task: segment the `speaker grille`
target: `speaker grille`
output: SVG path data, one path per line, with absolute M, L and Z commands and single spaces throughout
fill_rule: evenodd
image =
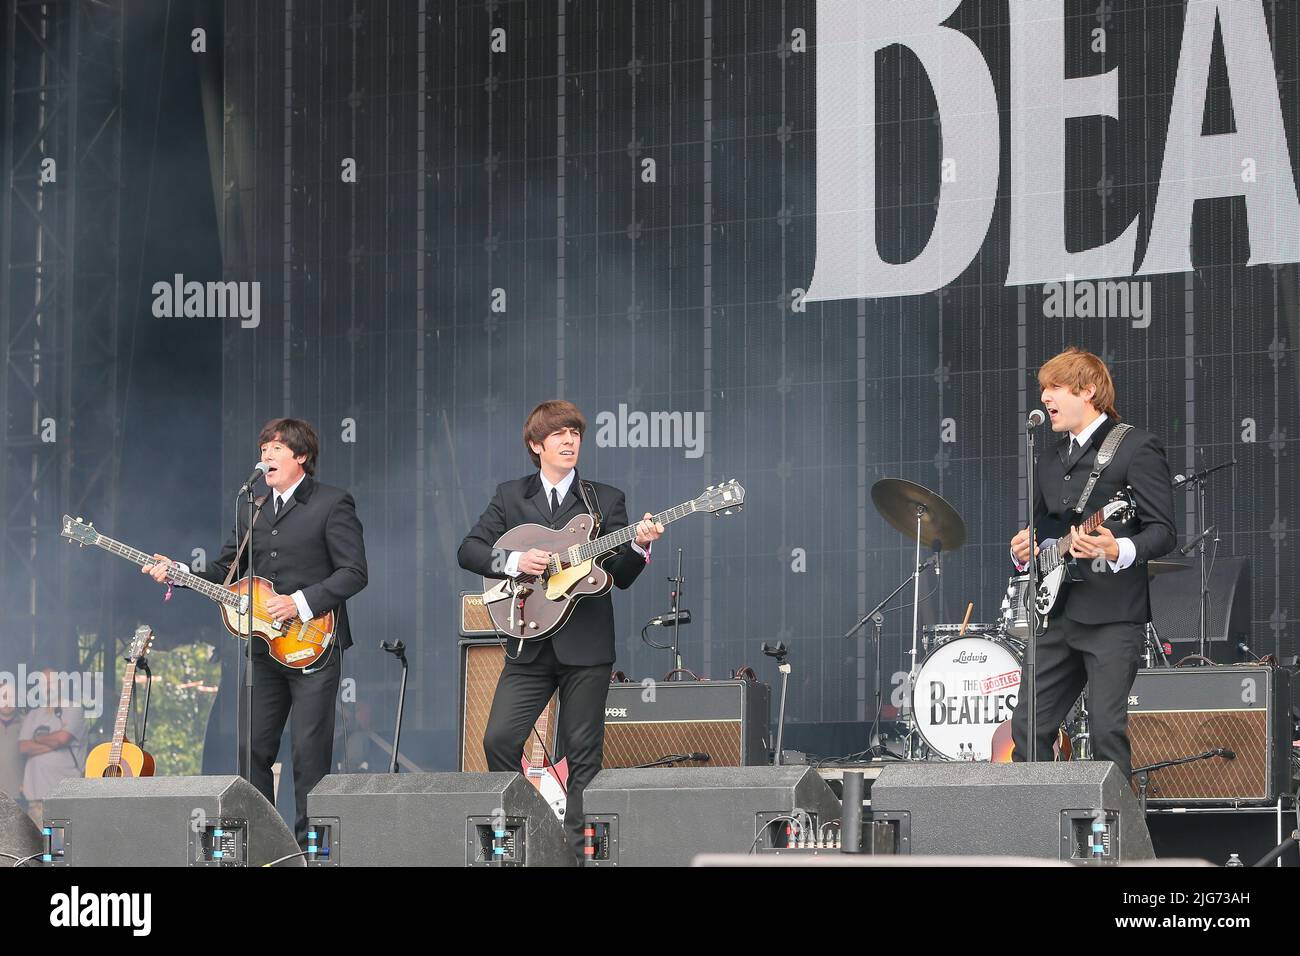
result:
M 1138 767 L 1223 748 L 1235 751 L 1235 760 L 1216 757 L 1151 772 L 1148 793 L 1149 799 L 1268 799 L 1268 713 L 1263 710 L 1219 711 L 1174 711 L 1130 714 L 1129 721 L 1133 766 Z
M 602 764 L 603 769 L 630 767 L 652 762 L 672 754 L 683 754 L 699 751 L 709 754 L 711 759 L 706 763 L 683 762 L 680 766 L 736 767 L 742 765 L 741 752 L 742 725 L 740 720 L 722 720 L 710 721 L 696 720 L 667 722 L 607 723 Z
M 461 771 L 480 773 L 488 771 L 486 758 L 483 748 L 483 739 L 497 685 L 504 666 L 504 651 L 498 642 L 464 643 L 462 662 L 463 671 Z M 548 731 L 545 742 L 548 752 L 554 755 L 558 708 L 556 696 L 552 696 L 548 709 Z M 530 749 L 526 742 L 525 753 Z

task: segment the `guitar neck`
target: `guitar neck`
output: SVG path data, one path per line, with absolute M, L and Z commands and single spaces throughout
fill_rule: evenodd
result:
M 187 570 L 173 566 L 169 573 L 169 578 L 175 583 L 183 585 L 207 597 L 215 602 L 237 608 L 241 602 L 239 596 L 222 586 L 201 578 Z M 154 557 L 99 533 L 95 543 L 100 547 L 141 566 L 155 563 Z
M 114 766 L 120 762 L 125 735 L 130 703 L 134 685 L 137 666 L 133 658 L 127 665 L 123 680 L 122 689 L 115 725 L 109 762 L 109 766 Z
M 637 521 L 619 530 L 599 537 L 578 547 L 578 563 L 599 557 L 635 540 Z M 691 499 L 648 519 L 655 523 L 666 525 L 696 511 L 695 502 Z
M 1064 535 L 1048 548 L 1042 549 L 1039 556 L 1039 563 L 1040 575 L 1048 575 L 1067 560 L 1072 542 L 1072 533 L 1067 531 Z M 1104 508 L 1095 512 L 1078 526 L 1082 534 L 1090 534 L 1105 521 Z

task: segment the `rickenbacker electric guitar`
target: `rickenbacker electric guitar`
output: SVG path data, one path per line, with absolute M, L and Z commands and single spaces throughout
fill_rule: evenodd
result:
M 548 637 L 564 625 L 580 599 L 609 592 L 614 580 L 600 565 L 614 550 L 636 539 L 636 523 L 593 539 L 595 531 L 593 516 L 585 513 L 577 515 L 560 531 L 537 524 L 523 524 L 509 530 L 495 543 L 494 555 L 500 556 L 512 551 L 544 550 L 552 554 L 547 570 L 540 576 L 523 575 L 503 580 L 485 577 L 483 600 L 498 631 L 509 638 L 534 639 Z M 708 487 L 703 494 L 649 519 L 664 525 L 695 512 L 729 515 L 741 511 L 746 491 L 735 479 Z
M 527 752 L 521 759 L 522 773 L 548 803 L 559 820 L 563 822 L 566 810 L 569 770 L 566 757 L 553 765 L 548 761 L 544 744 L 548 734 L 551 707 L 549 701 L 536 722 L 531 739 L 531 759 Z
M 325 654 L 335 635 L 335 613 L 330 611 L 305 622 L 295 617 L 277 624 L 265 604 L 277 594 L 268 580 L 254 575 L 252 606 L 253 635 L 262 639 L 267 644 L 271 657 L 279 663 L 295 670 L 309 667 Z M 230 633 L 242 639 L 248 636 L 249 601 L 247 579 L 241 578 L 226 586 L 208 581 L 174 565 L 168 576 L 169 582 L 192 589 L 220 605 L 222 623 Z M 142 566 L 156 563 L 152 556 L 101 534 L 80 518 L 74 519 L 64 514 L 62 535 L 83 546 L 95 545 Z
M 97 745 L 86 758 L 84 772 L 86 778 L 109 778 L 154 776 L 155 767 L 154 757 L 136 745 L 125 740 L 126 725 L 135 682 L 137 661 L 148 653 L 154 636 L 148 624 L 137 628 L 127 655 L 127 662 L 112 741 Z
M 1068 573 L 1071 580 L 1079 580 L 1075 560 L 1070 554 L 1071 533 L 1067 532 L 1053 543 L 1040 549 L 1037 557 L 1039 579 L 1035 601 L 1039 623 L 1039 634 L 1046 628 L 1047 615 L 1055 605 Z M 1078 526 L 1082 534 L 1090 534 L 1107 521 L 1129 523 L 1137 513 L 1130 488 L 1125 488 Z M 1029 574 L 1012 575 L 1008 587 L 1009 602 L 1004 602 L 1004 619 L 1012 636 L 1023 639 L 1029 634 L 1024 592 L 1028 585 Z

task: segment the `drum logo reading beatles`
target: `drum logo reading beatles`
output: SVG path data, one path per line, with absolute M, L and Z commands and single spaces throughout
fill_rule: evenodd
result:
M 948 642 L 935 649 L 919 669 L 916 687 L 914 711 L 924 738 L 935 750 L 953 759 L 989 760 L 993 736 L 999 726 L 1010 718 L 1017 702 L 1020 680 L 1020 664 L 1015 654 L 997 643 L 979 638 L 963 638 Z

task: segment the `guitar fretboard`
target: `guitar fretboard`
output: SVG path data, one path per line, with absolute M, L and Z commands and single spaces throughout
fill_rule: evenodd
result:
M 578 558 L 576 563 L 580 563 L 593 559 L 635 540 L 637 522 L 578 546 L 577 550 Z M 691 499 L 648 519 L 655 523 L 666 525 L 696 511 L 695 501 Z
M 127 665 L 124 675 L 117 717 L 115 722 L 113 739 L 108 766 L 115 766 L 120 763 L 128 716 L 129 706 L 134 686 L 136 671 L 136 659 L 131 659 Z
M 1065 562 L 1069 554 L 1072 540 L 1072 532 L 1067 532 L 1051 544 L 1040 550 L 1039 559 L 1039 574 L 1044 576 L 1050 573 Z M 1103 508 L 1092 515 L 1078 526 L 1082 534 L 1089 534 L 1102 524 L 1105 519 L 1105 509 Z
M 168 576 L 175 583 L 190 588 L 216 602 L 231 607 L 238 608 L 242 602 L 240 596 L 222 586 L 199 577 L 189 571 L 173 565 Z M 135 563 L 141 566 L 156 563 L 153 555 L 145 553 L 106 536 L 98 533 L 95 543 L 100 547 Z

